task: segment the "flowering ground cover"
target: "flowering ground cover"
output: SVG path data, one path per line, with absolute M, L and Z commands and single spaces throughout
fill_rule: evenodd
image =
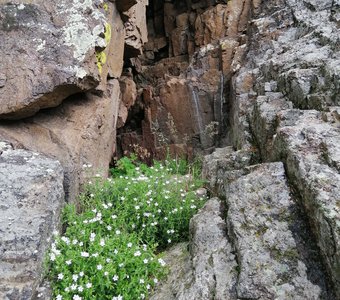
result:
M 70 205 L 65 207 L 63 219 L 64 225 L 66 229 L 62 236 L 57 236 L 51 248 L 48 259 L 49 270 L 48 277 L 52 284 L 54 299 L 70 299 L 74 300 L 87 299 L 106 299 L 115 300 L 122 299 L 126 300 L 146 299 L 151 291 L 166 274 L 167 270 L 166 264 L 162 259 L 162 252 L 168 245 L 188 239 L 189 220 L 205 202 L 205 198 L 199 198 L 195 192 L 202 184 L 196 168 L 192 167 L 182 160 L 169 160 L 163 163 L 157 162 L 151 167 L 128 158 L 123 158 L 112 172 L 112 177 L 105 180 L 97 177 L 87 186 L 86 190 L 80 197 L 80 208 Z

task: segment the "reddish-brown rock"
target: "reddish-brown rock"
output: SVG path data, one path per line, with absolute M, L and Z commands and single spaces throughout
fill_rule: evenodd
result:
M 125 57 L 129 58 L 137 56 L 142 53 L 142 46 L 147 42 L 148 38 L 147 26 L 146 19 L 146 7 L 148 4 L 148 0 L 138 0 L 136 4 L 132 6 L 129 10 L 124 13 L 128 20 L 124 24 L 126 30 L 125 45 Z
M 46 110 L 40 112 L 33 117 L 21 121 L 0 123 L 0 137 L 5 140 L 11 141 L 16 148 L 24 148 L 46 154 L 57 158 L 61 163 L 64 169 L 65 175 L 65 190 L 68 201 L 74 201 L 79 191 L 80 186 L 91 175 L 98 173 L 105 176 L 107 172 L 114 150 L 114 138 L 115 128 L 118 112 L 119 98 L 119 84 L 117 80 L 110 80 L 108 91 L 101 97 L 91 94 L 80 94 L 73 96 L 65 101 L 59 107 Z M 91 168 L 86 167 L 91 164 Z
M 0 84 L 0 118 L 17 119 L 35 114 L 40 109 L 59 105 L 68 96 L 75 93 L 92 89 L 98 85 L 101 79 L 101 74 L 106 79 L 107 70 L 102 70 L 107 60 L 108 52 L 115 53 L 116 63 L 109 59 L 113 74 L 118 77 L 122 64 L 122 53 L 120 41 L 123 37 L 122 26 L 119 15 L 115 10 L 114 4 L 102 5 L 95 4 L 91 1 L 81 2 L 74 0 L 70 1 L 62 0 L 57 2 L 49 1 L 36 1 L 22 4 L 0 3 L 0 63 L 1 67 Z M 110 49 L 106 49 L 111 37 L 117 39 L 117 43 L 112 43 Z

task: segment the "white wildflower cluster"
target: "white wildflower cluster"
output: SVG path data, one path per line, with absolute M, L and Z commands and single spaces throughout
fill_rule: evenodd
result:
M 196 186 L 192 181 L 192 177 L 175 176 L 171 174 L 173 168 L 159 164 L 145 171 L 147 166 L 136 167 L 132 172 L 113 178 L 103 179 L 99 173 L 94 175 L 85 196 L 90 205 L 88 209 L 68 222 L 70 231 L 61 236 L 55 235 L 56 241 L 52 244 L 49 258 L 53 267 L 53 277 L 51 281 L 56 285 L 54 299 L 58 300 L 69 299 L 76 300 L 96 298 L 105 285 L 105 290 L 109 290 L 108 296 L 113 300 L 122 300 L 123 298 L 144 299 L 148 298 L 149 293 L 159 281 L 166 267 L 166 262 L 154 254 L 155 248 L 154 244 L 158 243 L 161 250 L 180 239 L 186 229 L 180 226 L 188 226 L 190 217 L 203 205 L 203 200 L 194 195 Z M 133 295 L 125 294 L 127 290 L 137 292 Z

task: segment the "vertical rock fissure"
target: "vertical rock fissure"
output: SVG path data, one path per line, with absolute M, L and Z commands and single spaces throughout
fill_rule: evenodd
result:
M 198 125 L 198 134 L 200 139 L 200 143 L 203 145 L 205 145 L 205 137 L 203 125 L 203 121 L 201 115 L 200 99 L 194 87 L 189 83 L 188 86 L 190 93 L 191 100 L 193 104 L 194 110 L 194 118 L 195 118 Z

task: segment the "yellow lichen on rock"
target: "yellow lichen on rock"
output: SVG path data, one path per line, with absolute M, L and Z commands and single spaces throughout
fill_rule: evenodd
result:
M 107 56 L 105 52 L 105 49 L 101 51 L 96 51 L 97 65 L 99 73 L 101 74 L 102 72 L 103 65 L 105 64 L 107 60 Z M 111 37 L 111 25 L 108 23 L 105 24 L 104 38 L 106 46 L 110 43 Z

